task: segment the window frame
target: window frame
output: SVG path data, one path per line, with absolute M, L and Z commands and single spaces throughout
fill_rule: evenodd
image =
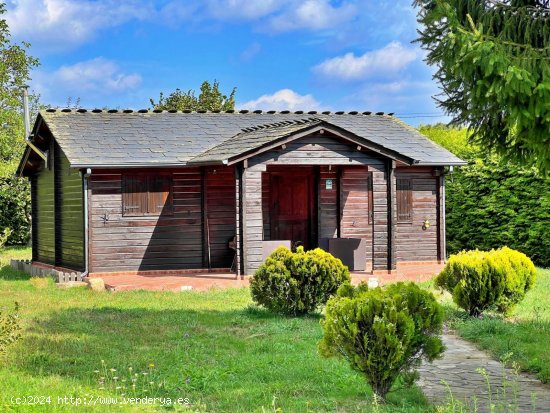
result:
M 412 224 L 413 220 L 413 185 L 412 178 L 403 177 L 396 177 L 396 219 L 398 224 Z M 408 210 L 408 217 L 404 217 L 404 214 L 400 213 L 403 209 Z M 407 204 L 403 205 L 403 196 L 406 196 L 406 203 Z M 406 188 L 399 187 L 406 182 Z M 400 193 L 402 195 L 400 198 Z
M 174 215 L 173 192 L 173 177 L 172 173 L 164 172 L 158 172 L 154 173 L 148 172 L 124 172 L 121 178 L 121 216 L 124 218 L 134 218 L 151 217 L 170 216 Z M 132 193 L 127 190 L 128 184 L 127 179 L 145 180 L 144 189 L 143 193 L 145 201 L 145 212 L 131 212 L 127 211 L 127 194 Z M 159 191 L 154 191 L 154 186 L 159 177 L 165 179 L 168 186 L 168 191 L 160 191 L 161 194 L 167 192 L 167 197 L 164 206 L 159 210 L 155 211 L 155 209 L 150 207 L 150 204 Z

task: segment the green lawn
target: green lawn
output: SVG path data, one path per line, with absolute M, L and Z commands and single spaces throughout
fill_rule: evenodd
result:
M 110 406 L 80 407 L 59 404 L 57 397 L 113 396 L 123 391 L 118 386 L 129 386 L 131 374 L 138 372 L 137 395 L 190 399 L 193 409 L 177 407 L 177 411 L 242 412 L 265 411 L 304 412 L 311 411 L 352 412 L 373 411 L 371 392 L 364 380 L 340 361 L 323 359 L 317 354 L 316 345 L 321 336 L 318 316 L 303 318 L 281 318 L 252 306 L 248 289 L 219 291 L 170 293 L 146 292 L 97 293 L 83 288 L 68 290 L 57 289 L 52 282 L 13 272 L 6 264 L 9 257 L 28 257 L 29 249 L 10 249 L 0 254 L 0 308 L 8 308 L 17 300 L 21 307 L 22 339 L 12 346 L 0 365 L 0 411 L 44 412 L 164 411 L 171 410 L 158 405 L 153 407 Z M 386 412 L 418 412 L 427 410 L 428 406 L 419 390 L 414 388 L 407 390 L 398 390 L 389 395 L 389 404 L 380 410 Z M 19 406 L 12 403 L 11 396 L 52 396 L 51 404 L 39 406 Z M 103 386 L 97 382 L 100 376 L 106 377 L 103 368 L 115 368 L 116 372 L 107 371 L 107 381 Z
M 508 358 L 517 363 L 524 370 L 536 374 L 539 379 L 544 382 L 550 382 L 550 269 L 538 269 L 536 286 L 531 290 L 508 318 L 495 314 L 487 313 L 480 319 L 467 317 L 466 313 L 458 309 L 448 294 L 439 295 L 440 300 L 445 304 L 447 317 L 447 324 L 452 328 L 458 331 L 461 336 L 476 343 L 482 348 L 489 350 L 496 359 Z

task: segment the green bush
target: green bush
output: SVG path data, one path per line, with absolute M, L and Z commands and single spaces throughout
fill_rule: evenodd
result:
M 435 280 L 436 285 L 447 290 L 452 294 L 454 302 L 473 316 L 477 316 L 486 310 L 493 308 L 502 313 L 507 313 L 524 298 L 526 292 L 532 288 L 536 279 L 536 268 L 526 254 L 504 247 L 497 250 L 485 251 L 464 251 L 450 257 L 445 267 Z
M 326 357 L 339 357 L 347 361 L 353 369 L 364 375 L 367 381 L 377 395 L 384 398 L 399 375 L 412 377 L 414 368 L 418 366 L 423 358 L 431 361 L 438 357 L 444 349 L 440 336 L 444 311 L 430 292 L 421 289 L 413 283 L 396 283 L 383 288 L 378 287 L 370 291 L 364 283 L 355 288 L 348 284 L 341 287 L 337 295 L 329 300 L 326 307 L 325 319 L 321 323 L 325 334 L 319 344 L 320 354 Z
M 347 267 L 343 265 L 341 261 L 321 249 L 317 249 L 305 252 L 302 246 L 294 253 L 284 247 L 278 247 L 265 261 L 256 272 L 250 283 L 252 297 L 255 302 L 275 312 L 290 315 L 300 315 L 312 312 L 327 301 L 337 290 L 340 285 L 351 280 Z
M 30 237 L 30 208 L 31 208 L 29 183 L 27 179 L 23 178 L 17 178 L 12 176 L 4 177 L 0 176 L 0 233 L 3 233 L 7 227 L 9 234 L 6 241 L 6 245 L 23 245 L 27 243 Z

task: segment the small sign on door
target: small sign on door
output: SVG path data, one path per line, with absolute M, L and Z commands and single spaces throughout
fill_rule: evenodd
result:
M 331 179 L 327 179 L 325 182 L 325 186 L 326 190 L 332 190 L 333 188 L 333 180 Z

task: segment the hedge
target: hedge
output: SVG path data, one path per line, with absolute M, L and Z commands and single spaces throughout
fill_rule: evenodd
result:
M 468 144 L 466 130 L 436 125 L 419 127 L 420 131 L 431 139 L 471 164 L 457 168 L 446 177 L 446 226 L 448 253 L 452 254 L 460 251 L 473 249 L 488 250 L 505 246 L 521 251 L 531 258 L 536 265 L 550 268 L 550 177 L 543 177 L 536 168 L 528 168 L 510 163 L 503 159 L 483 153 L 480 149 Z
M 7 245 L 23 245 L 29 242 L 30 234 L 30 219 L 31 211 L 30 188 L 28 179 L 24 178 L 17 178 L 13 176 L 2 176 L 0 179 L 0 233 L 3 233 L 6 228 L 10 228 L 11 232 L 7 240 Z

